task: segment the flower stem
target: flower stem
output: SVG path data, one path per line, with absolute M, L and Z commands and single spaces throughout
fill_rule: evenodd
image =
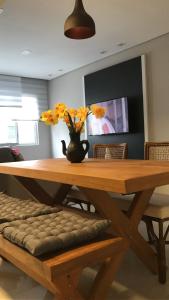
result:
M 74 131 L 74 127 L 71 116 L 70 116 L 69 112 L 67 112 L 69 120 L 71 126 L 72 132 Z

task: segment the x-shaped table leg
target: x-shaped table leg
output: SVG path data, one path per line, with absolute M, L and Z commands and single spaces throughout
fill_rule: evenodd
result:
M 143 238 L 138 231 L 138 225 L 142 217 L 150 199 L 153 192 L 153 189 L 142 191 L 136 193 L 127 214 L 123 213 L 118 206 L 112 199 L 108 193 L 103 191 L 91 189 L 84 188 L 80 187 L 80 190 L 85 194 L 88 199 L 95 207 L 99 214 L 111 220 L 112 222 L 111 229 L 114 234 L 125 237 L 129 238 L 131 248 L 135 253 L 142 261 L 153 273 L 157 273 L 158 268 L 157 267 L 157 257 L 155 253 L 148 243 Z

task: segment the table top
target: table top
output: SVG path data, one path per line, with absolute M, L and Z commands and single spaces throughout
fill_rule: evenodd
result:
M 8 174 L 25 177 L 45 180 L 80 186 L 90 188 L 121 193 L 130 193 L 148 189 L 158 186 L 169 184 L 169 161 L 134 160 L 115 160 L 93 159 L 87 159 L 80 163 L 71 163 L 65 159 L 46 159 L 42 160 L 35 160 L 18 162 L 4 163 L 0 163 L 0 173 Z

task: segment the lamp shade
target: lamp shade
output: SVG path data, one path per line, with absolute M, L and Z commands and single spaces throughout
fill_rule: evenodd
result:
M 94 21 L 91 16 L 87 14 L 85 10 L 83 5 L 82 0 L 76 0 L 74 9 L 71 15 L 69 15 L 65 22 L 64 29 L 64 33 L 66 37 L 73 39 L 84 39 L 92 37 L 95 33 L 95 25 Z

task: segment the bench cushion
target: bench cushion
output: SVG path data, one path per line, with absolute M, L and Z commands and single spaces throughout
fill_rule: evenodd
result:
M 100 233 L 107 228 L 110 223 L 110 221 L 103 219 L 92 218 L 85 215 L 85 216 L 80 215 L 77 213 L 63 210 L 57 213 L 53 213 L 46 215 L 36 217 L 32 217 L 25 220 L 19 220 L 2 224 L 0 225 L 0 229 L 4 237 L 16 244 L 28 250 L 32 254 L 36 256 L 47 253 L 52 251 L 66 248 L 84 242 L 89 241 L 96 237 Z
M 58 212 L 56 211 L 62 210 L 58 207 L 52 207 L 35 201 L 31 199 L 23 200 L 9 196 L 1 192 L 0 195 L 0 223 L 11 221 L 19 219 L 24 219 L 32 216 L 36 216 L 53 212 Z

